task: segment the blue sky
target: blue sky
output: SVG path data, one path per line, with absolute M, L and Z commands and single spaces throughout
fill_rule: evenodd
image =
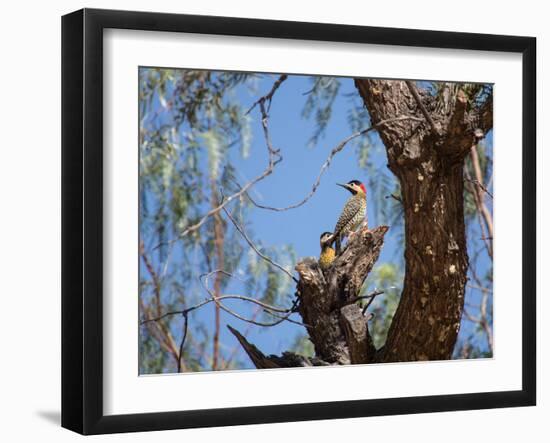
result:
M 348 121 L 348 114 L 351 104 L 347 93 L 356 94 L 352 79 L 341 79 L 341 89 L 333 105 L 332 116 L 324 136 L 314 148 L 307 145 L 315 129 L 315 121 L 302 118 L 302 112 L 306 98 L 303 94 L 312 88 L 311 78 L 304 76 L 291 76 L 279 89 L 275 95 L 270 111 L 269 127 L 274 147 L 280 148 L 283 159 L 271 176 L 256 185 L 251 193 L 258 203 L 273 206 L 286 206 L 301 201 L 310 191 L 331 149 L 352 133 Z M 335 158 L 323 177 L 319 188 L 314 196 L 302 207 L 283 212 L 267 211 L 255 208 L 250 211 L 247 221 L 255 238 L 259 238 L 264 246 L 277 248 L 284 244 L 292 244 L 298 258 L 319 255 L 319 234 L 324 231 L 331 231 L 349 194 L 335 184 L 355 179 L 365 182 L 367 189 L 367 195 L 372 194 L 368 184 L 370 178 L 365 170 L 360 168 L 354 146 L 351 142 Z M 236 149 L 232 150 L 231 161 L 238 171 L 237 177 L 242 184 L 261 174 L 267 163 L 267 152 L 261 128 L 259 110 L 255 108 L 252 112 L 252 143 L 249 157 L 244 160 Z M 267 354 L 279 354 L 289 348 L 298 333 L 305 332 L 302 327 L 285 322 L 272 328 L 251 327 L 247 338 Z M 400 228 L 391 225 L 378 263 L 391 262 L 403 265 L 403 251 Z M 236 97 L 245 105 L 251 104 L 260 96 L 268 92 L 277 76 L 266 76 L 259 81 L 257 92 L 252 94 L 247 87 L 237 87 Z M 387 175 L 393 178 L 387 169 L 385 149 L 375 133 L 371 157 L 377 175 Z M 195 314 L 197 320 L 203 320 L 208 324 L 213 324 L 213 305 L 209 305 Z M 368 199 L 369 226 L 373 227 L 388 221 L 378 219 L 372 199 Z M 222 312 L 222 325 L 229 324 L 242 331 L 247 329 L 248 325 Z M 221 333 L 221 343 L 228 351 L 236 345 L 236 340 L 223 326 Z M 227 287 L 226 293 L 244 293 L 244 286 L 235 280 Z M 227 303 L 245 315 L 250 314 L 252 308 L 240 302 Z M 467 294 L 467 302 L 478 304 L 479 295 L 469 290 Z M 479 271 L 484 274 L 490 263 L 484 257 L 480 262 Z M 464 323 L 460 335 L 470 334 L 472 326 Z M 470 236 L 480 235 L 474 226 Z M 248 359 L 241 354 L 241 360 L 250 366 Z M 292 284 L 288 295 L 293 296 L 294 288 Z M 492 136 L 487 141 L 492 148 Z

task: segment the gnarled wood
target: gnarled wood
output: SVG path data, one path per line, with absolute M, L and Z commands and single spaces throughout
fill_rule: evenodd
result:
M 363 315 L 360 307 L 356 304 L 345 305 L 341 310 L 340 315 L 341 325 L 345 335 L 351 363 L 365 363 L 371 361 L 374 356 L 376 351 L 368 330 L 367 318 Z
M 384 225 L 371 230 L 365 225 L 352 235 L 341 255 L 337 257 L 329 269 L 323 272 L 314 258 L 306 258 L 300 261 L 295 268 L 299 276 L 297 294 L 299 298 L 298 311 L 307 325 L 308 334 L 315 348 L 316 358 L 311 359 L 291 353 L 284 353 L 282 357 L 266 356 L 231 327 L 231 332 L 235 335 L 257 368 L 359 363 L 368 363 L 375 357 L 375 349 L 368 331 L 367 319 L 363 315 L 356 301 L 365 280 L 378 259 L 388 227 Z
M 326 366 L 330 364 L 316 357 L 311 358 L 299 355 L 292 352 L 284 352 L 281 356 L 271 355 L 267 356 L 260 351 L 256 346 L 248 342 L 246 338 L 235 329 L 228 325 L 227 326 L 230 331 L 237 339 L 258 370 L 259 369 L 268 369 L 289 367 Z
M 323 274 L 315 259 L 304 260 L 296 266 L 300 279 L 298 286 L 298 291 L 300 298 L 299 310 L 304 322 L 309 325 L 308 333 L 314 345 L 317 356 L 331 363 L 350 364 L 349 344 L 341 324 L 341 308 L 352 301 L 359 294 L 364 282 L 378 258 L 388 226 L 381 226 L 371 230 L 364 226 L 356 232 L 349 241 L 347 246 L 341 255 L 337 257 L 332 266 Z M 366 359 L 360 363 L 367 363 Z M 352 339 L 354 345 L 356 340 Z

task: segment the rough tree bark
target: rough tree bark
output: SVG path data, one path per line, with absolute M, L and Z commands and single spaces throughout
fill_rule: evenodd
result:
M 463 309 L 468 259 L 466 245 L 463 200 L 463 161 L 475 141 L 479 128 L 485 133 L 492 125 L 492 102 L 488 101 L 479 109 L 472 105 L 463 91 L 455 85 L 447 85 L 443 101 L 438 101 L 428 95 L 413 97 L 416 90 L 414 84 L 398 81 L 356 79 L 355 84 L 369 112 L 372 123 L 402 115 L 423 115 L 426 111 L 431 119 L 430 125 L 405 121 L 397 122 L 378 129 L 387 152 L 388 166 L 398 179 L 401 185 L 405 222 L 405 253 L 406 265 L 404 286 L 400 302 L 391 325 L 385 345 L 377 360 L 382 362 L 450 359 L 458 333 Z
M 305 258 L 295 266 L 300 278 L 297 286 L 298 310 L 306 326 L 309 336 L 315 347 L 316 358 L 311 359 L 286 351 L 282 356 L 264 355 L 258 348 L 251 344 L 234 328 L 229 327 L 230 331 L 235 335 L 257 368 L 312 366 L 335 364 L 364 363 L 372 361 L 375 356 L 375 349 L 369 334 L 367 320 L 357 302 L 364 281 L 378 259 L 388 227 L 383 225 L 370 231 L 365 225 L 353 235 L 341 255 L 337 257 L 329 269 L 323 272 L 315 258 Z
M 314 259 L 304 259 L 296 266 L 300 279 L 297 288 L 299 310 L 315 348 L 316 359 L 309 359 L 286 352 L 281 357 L 266 356 L 235 330 L 230 329 L 258 368 L 313 365 L 433 360 L 450 359 L 459 330 L 463 308 L 468 260 L 466 245 L 463 200 L 463 167 L 465 157 L 479 137 L 492 127 L 492 97 L 481 104 L 472 103 L 458 85 L 448 84 L 439 99 L 417 90 L 413 83 L 401 81 L 355 79 L 355 85 L 367 108 L 373 125 L 384 120 L 391 120 L 377 129 L 387 150 L 388 166 L 400 182 L 405 222 L 405 253 L 406 265 L 403 291 L 384 346 L 376 351 L 369 334 L 367 321 L 356 301 L 364 281 L 378 258 L 384 235 L 388 228 L 384 226 L 371 230 L 364 227 L 350 240 L 347 247 L 324 275 Z M 411 120 L 390 121 L 403 116 L 423 117 L 425 121 Z

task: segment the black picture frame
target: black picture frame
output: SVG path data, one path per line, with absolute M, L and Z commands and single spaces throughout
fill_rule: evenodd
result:
M 536 38 L 524 37 L 400 29 L 234 18 L 86 9 L 63 16 L 62 21 L 62 426 L 83 434 L 93 434 L 280 422 L 523 406 L 536 405 L 536 396 L 536 88 Z M 102 340 L 103 314 L 102 286 L 103 282 L 103 122 L 103 30 L 108 28 L 309 40 L 436 48 L 511 52 L 522 54 L 523 73 L 522 86 L 523 224 L 522 291 L 522 390 L 463 394 L 265 406 L 105 416 L 103 412 L 103 344 Z

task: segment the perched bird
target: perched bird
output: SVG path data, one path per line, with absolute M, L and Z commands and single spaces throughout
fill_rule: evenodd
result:
M 333 233 L 333 239 L 336 243 L 336 255 L 340 254 L 341 243 L 344 238 L 349 236 L 360 226 L 363 221 L 366 221 L 366 210 L 367 206 L 366 197 L 366 189 L 363 183 L 357 180 L 352 180 L 345 184 L 337 184 L 348 190 L 352 195 L 347 201 L 341 213 Z
M 320 237 L 320 243 L 321 251 L 319 259 L 319 264 L 322 270 L 328 269 L 334 260 L 335 256 L 335 251 L 332 247 L 332 243 L 334 242 L 333 234 L 330 232 L 323 232 Z

